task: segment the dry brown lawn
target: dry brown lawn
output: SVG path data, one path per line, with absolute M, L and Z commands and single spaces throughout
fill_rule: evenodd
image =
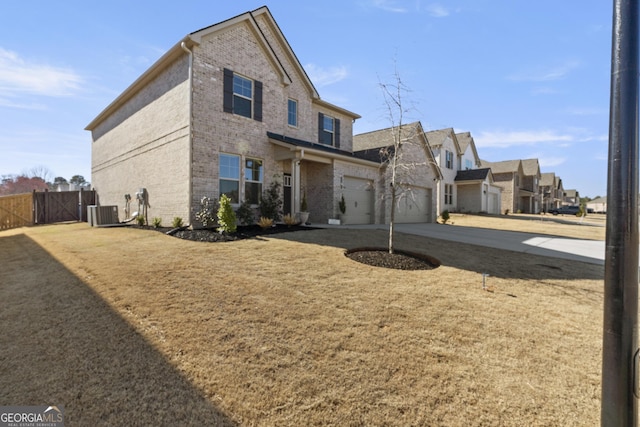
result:
M 477 247 L 414 236 L 397 235 L 397 247 L 427 253 L 441 260 L 444 265 L 432 271 L 404 271 L 370 267 L 352 261 L 342 254 L 347 247 L 385 245 L 386 232 L 338 229 L 306 231 L 228 243 L 203 243 L 179 240 L 156 232 L 124 228 L 91 228 L 85 224 L 63 224 L 0 232 L 0 325 L 0 405 L 63 404 L 68 425 L 125 425 L 378 426 L 582 426 L 599 424 L 603 266 Z M 487 283 L 494 292 L 482 291 L 482 273 L 488 273 Z M 575 233 L 582 233 L 586 226 L 574 224 Z

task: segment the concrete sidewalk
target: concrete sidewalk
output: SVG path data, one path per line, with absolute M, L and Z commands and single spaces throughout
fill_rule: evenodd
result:
M 426 223 L 417 224 L 395 224 L 395 232 L 410 234 L 494 248 L 579 261 L 595 264 L 604 265 L 605 255 L 605 242 L 601 241 L 574 239 L 535 234 L 469 227 Z M 327 228 L 371 229 L 388 230 L 388 225 L 344 225 L 338 226 L 313 224 L 313 226 Z

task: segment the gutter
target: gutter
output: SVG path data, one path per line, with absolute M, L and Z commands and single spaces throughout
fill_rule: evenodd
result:
M 188 156 L 189 160 L 188 173 L 189 176 L 188 181 L 188 202 L 189 224 L 191 224 L 193 196 L 193 134 L 192 130 L 193 120 L 192 106 L 193 102 L 193 52 L 189 49 L 183 40 L 179 46 L 189 55 L 188 76 L 188 89 L 189 93 L 188 108 L 189 123 L 188 144 Z

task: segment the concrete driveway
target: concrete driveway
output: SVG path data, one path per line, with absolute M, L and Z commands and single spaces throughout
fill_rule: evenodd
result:
M 395 224 L 396 232 L 416 235 L 464 243 L 532 254 L 579 261 L 595 264 L 604 265 L 605 255 L 605 241 L 600 241 L 563 238 L 537 234 L 486 229 L 453 225 L 447 225 L 424 223 L 417 224 Z M 388 230 L 388 225 L 372 225 L 321 226 L 329 228 L 337 227 L 357 229 L 373 229 Z

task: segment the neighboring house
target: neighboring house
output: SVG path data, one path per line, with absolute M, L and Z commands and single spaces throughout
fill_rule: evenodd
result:
M 438 182 L 437 191 L 437 212 L 439 216 L 445 210 L 453 212 L 457 210 L 457 198 L 455 181 L 461 162 L 460 157 L 461 149 L 457 137 L 452 127 L 447 129 L 435 130 L 426 132 L 427 140 L 433 152 L 434 157 L 442 175 L 442 180 Z
M 587 209 L 590 209 L 594 211 L 592 212 L 599 213 L 606 213 L 607 211 L 607 200 L 606 196 L 604 197 L 599 197 L 588 202 L 587 203 Z
M 356 135 L 353 140 L 354 154 L 381 163 L 381 176 L 377 193 L 381 196 L 377 205 L 377 223 L 389 223 L 391 218 L 391 189 L 392 169 L 390 162 L 395 152 L 394 140 L 399 137 L 402 142 L 400 150 L 397 154 L 398 165 L 396 171 L 397 204 L 394 214 L 394 222 L 401 223 L 435 222 L 438 215 L 436 211 L 437 184 L 443 178 L 439 169 L 420 122 L 415 122 L 401 127 L 393 127 Z M 347 210 L 347 219 L 349 215 Z
M 540 213 L 541 209 L 540 202 L 540 196 L 539 183 L 541 175 L 538 159 L 527 159 L 522 161 L 522 166 L 524 177 L 521 187 L 521 192 L 526 191 L 531 193 L 531 195 L 522 196 L 524 200 L 522 200 L 522 207 L 521 209 L 523 213 Z
M 548 173 L 542 173 L 540 180 L 540 192 L 543 212 L 549 212 L 549 210 L 560 207 L 564 198 L 564 191 L 562 188 L 562 180 L 552 172 Z
M 564 190 L 564 196 L 563 205 L 580 205 L 580 198 L 578 190 L 572 189 L 568 190 Z
M 455 179 L 457 196 L 457 211 L 461 212 L 499 214 L 501 209 L 501 196 L 502 188 L 494 184 L 494 181 L 491 169 L 488 168 L 459 170 Z
M 281 183 L 285 214 L 299 212 L 302 198 L 306 194 L 312 222 L 324 222 L 338 215 L 338 202 L 342 194 L 353 202 L 349 213 L 354 223 L 370 223 L 375 221 L 374 207 L 380 178 L 380 163 L 354 156 L 352 152 L 352 125 L 359 115 L 322 100 L 266 6 L 189 34 L 179 41 L 103 111 L 85 128 L 92 132 L 92 182 L 102 205 L 124 205 L 124 195 L 146 188 L 148 196 L 148 217 L 160 217 L 164 224 L 170 224 L 174 216 L 194 225 L 202 196 L 217 198 L 226 193 L 235 207 L 245 200 L 257 209 L 261 193 L 275 180 Z
M 481 161 L 482 167 L 490 168 L 492 172 L 495 184 L 502 188 L 501 207 L 502 213 L 539 213 L 538 196 L 538 186 L 540 174 L 537 159 L 530 159 L 528 160 L 512 160 L 496 162 Z
M 519 160 L 513 160 L 497 162 L 488 162 L 481 159 L 481 164 L 482 168 L 487 168 L 491 169 L 492 174 L 495 185 L 501 187 L 501 213 L 514 213 L 522 210 L 523 200 L 531 196 L 531 193 L 521 189 L 521 184 L 524 179 L 524 173 L 522 169 L 522 162 Z

